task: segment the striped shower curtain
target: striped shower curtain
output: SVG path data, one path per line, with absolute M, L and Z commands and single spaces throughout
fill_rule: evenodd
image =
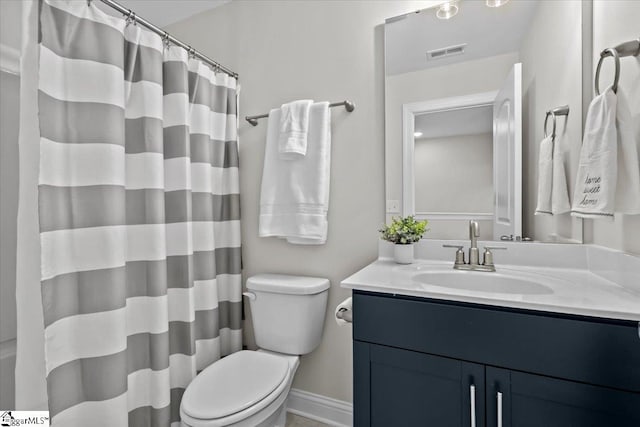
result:
M 87 2 L 44 0 L 40 5 L 39 87 L 40 165 L 38 188 L 41 254 L 41 284 L 45 329 L 45 358 L 49 407 L 54 426 L 167 426 L 179 423 L 179 406 L 183 392 L 196 373 L 220 357 L 241 349 L 241 267 L 236 95 L 236 79 L 214 71 L 181 48 L 164 45 L 161 37 L 122 19 L 109 16 Z

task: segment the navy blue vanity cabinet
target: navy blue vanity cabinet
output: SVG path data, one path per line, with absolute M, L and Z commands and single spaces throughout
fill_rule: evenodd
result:
M 354 426 L 486 426 L 577 427 L 640 426 L 640 340 L 637 322 L 600 319 L 394 295 L 354 291 L 353 301 L 354 321 Z

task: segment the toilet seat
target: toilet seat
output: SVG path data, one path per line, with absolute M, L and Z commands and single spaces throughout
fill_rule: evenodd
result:
M 289 364 L 286 359 L 266 352 L 248 351 L 244 350 L 230 355 L 211 365 L 200 373 L 193 381 L 186 390 L 182 400 L 181 411 L 187 416 L 195 420 L 215 422 L 233 418 L 243 418 L 262 409 L 278 398 L 288 384 L 290 375 Z

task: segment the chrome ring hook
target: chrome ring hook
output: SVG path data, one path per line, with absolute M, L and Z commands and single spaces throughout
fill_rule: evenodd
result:
M 547 125 L 549 116 L 553 116 L 553 125 L 551 137 L 554 139 L 556 135 L 556 115 L 551 111 L 547 111 L 544 123 L 544 138 L 548 138 L 547 129 Z
M 595 91 L 596 95 L 600 95 L 599 84 L 600 72 L 603 61 L 605 57 L 611 56 L 615 59 L 615 70 L 614 81 L 612 89 L 616 94 L 620 75 L 620 62 L 619 55 L 616 49 L 608 48 L 603 50 L 601 54 L 597 65 L 595 79 Z

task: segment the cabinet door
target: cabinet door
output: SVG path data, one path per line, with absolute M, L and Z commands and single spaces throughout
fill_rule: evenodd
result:
M 429 355 L 416 352 L 354 341 L 354 426 L 386 427 L 445 426 L 484 427 L 484 366 L 467 363 L 457 360 Z
M 627 427 L 636 427 L 640 425 L 640 393 L 628 392 L 602 387 L 513 371 L 487 367 L 486 372 L 487 398 L 487 426 L 522 427 L 599 427 L 606 426 Z

